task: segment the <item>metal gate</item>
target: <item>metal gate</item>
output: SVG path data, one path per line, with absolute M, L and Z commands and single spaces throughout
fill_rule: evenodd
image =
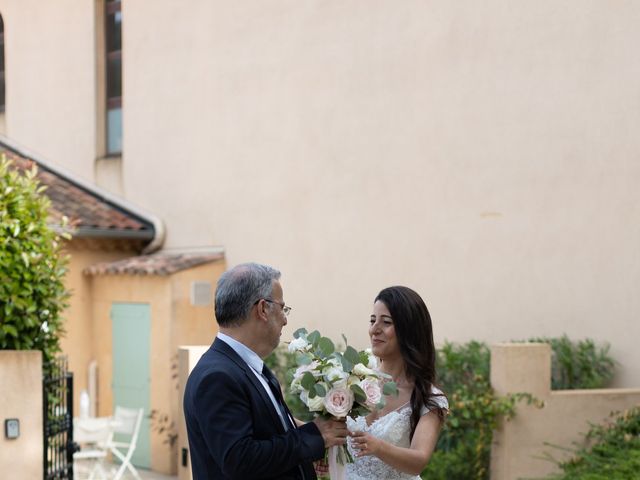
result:
M 60 357 L 54 361 L 50 367 L 46 368 L 43 380 L 44 474 L 44 480 L 61 480 L 66 479 L 73 480 L 73 454 L 76 449 L 73 440 L 73 374 L 67 370 L 67 357 Z

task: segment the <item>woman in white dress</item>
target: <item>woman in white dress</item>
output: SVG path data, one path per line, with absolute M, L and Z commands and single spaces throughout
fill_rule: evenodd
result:
M 351 432 L 348 446 L 356 462 L 346 465 L 347 480 L 398 479 L 418 479 L 433 453 L 448 407 L 446 396 L 433 385 L 435 378 L 435 351 L 430 314 L 422 298 L 414 291 L 406 287 L 396 286 L 383 289 L 375 299 L 369 329 L 372 351 L 380 360 L 380 369 L 392 377 L 399 390 L 398 396 L 387 396 L 384 408 L 354 420 L 349 418 L 346 424 Z

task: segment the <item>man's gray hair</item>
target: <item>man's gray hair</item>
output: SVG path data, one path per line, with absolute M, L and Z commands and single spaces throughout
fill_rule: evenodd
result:
M 244 263 L 236 266 L 222 274 L 217 283 L 215 298 L 215 314 L 218 324 L 223 327 L 240 325 L 247 317 L 253 305 L 262 298 L 270 299 L 273 291 L 273 282 L 278 280 L 281 275 L 279 271 L 269 266 L 255 263 Z

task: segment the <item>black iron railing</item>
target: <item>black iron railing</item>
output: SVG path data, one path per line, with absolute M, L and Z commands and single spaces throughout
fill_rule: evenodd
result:
M 73 480 L 73 454 L 76 449 L 73 439 L 73 374 L 68 372 L 67 357 L 59 357 L 50 367 L 46 367 L 43 382 L 44 475 L 44 480 Z

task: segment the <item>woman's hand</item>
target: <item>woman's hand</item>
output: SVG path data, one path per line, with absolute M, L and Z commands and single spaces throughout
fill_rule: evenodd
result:
M 356 457 L 360 457 L 370 455 L 377 455 L 382 445 L 382 441 L 379 439 L 368 433 L 360 431 L 357 431 L 350 433 L 350 440 L 352 447 L 356 453 Z
M 313 462 L 314 469 L 318 478 L 320 478 L 325 477 L 329 475 L 329 468 L 328 464 L 326 460 L 322 459 L 323 460 L 318 460 Z

